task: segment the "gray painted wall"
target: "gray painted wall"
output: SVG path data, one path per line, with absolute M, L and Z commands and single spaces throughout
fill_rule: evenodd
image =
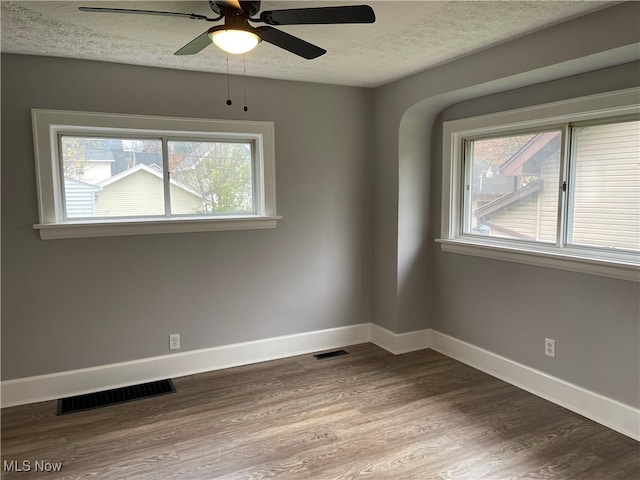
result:
M 431 326 L 432 316 L 430 305 L 433 293 L 431 271 L 428 259 L 435 245 L 428 240 L 433 215 L 439 215 L 440 199 L 431 192 L 425 196 L 424 189 L 440 179 L 431 168 L 441 160 L 432 156 L 431 133 L 436 116 L 447 106 L 469 99 L 583 73 L 636 60 L 640 55 L 640 26 L 637 21 L 640 11 L 640 2 L 627 2 L 544 29 L 377 88 L 375 92 L 374 150 L 373 311 L 373 322 L 394 332 L 407 332 Z
M 224 76 L 88 62 L 11 56 L 2 57 L 2 343 L 2 378 L 6 379 L 166 354 L 167 333 L 182 332 L 184 350 L 370 321 L 399 333 L 431 327 L 623 402 L 638 407 L 638 288 L 633 283 L 439 252 L 433 238 L 439 236 L 441 111 L 453 118 L 638 84 L 637 65 L 623 65 L 638 58 L 640 4 L 633 1 L 566 22 L 369 91 L 358 89 L 248 78 L 250 97 L 250 119 L 276 121 L 278 211 L 285 217 L 276 230 L 41 242 L 30 226 L 37 221 L 33 158 L 28 108 L 38 107 L 219 118 L 245 118 L 239 107 L 226 108 Z M 492 287 L 476 288 L 487 272 L 505 292 L 506 303 L 491 302 Z M 542 337 L 553 336 L 558 342 L 558 357 L 551 362 L 542 355 Z M 530 302 L 528 291 L 545 300 L 538 310 L 522 311 Z M 566 81 L 557 79 L 586 74 Z
M 248 78 L 249 113 L 242 112 L 242 80 L 232 78 L 233 107 L 227 107 L 225 76 L 66 59 L 2 55 L 2 380 L 168 354 L 168 333 L 181 333 L 182 351 L 367 322 L 371 316 L 371 171 L 370 127 L 366 119 L 372 115 L 372 92 L 364 89 Z M 276 123 L 277 212 L 284 217 L 276 229 L 268 230 L 42 241 L 31 225 L 38 222 L 30 112 L 31 107 L 58 109 L 210 118 L 268 120 Z
M 640 3 L 626 3 L 566 22 L 378 88 L 375 93 L 374 222 L 373 255 L 374 323 L 399 333 L 429 327 L 638 408 L 640 373 L 638 283 L 634 283 L 461 255 L 443 254 L 434 240 L 440 235 L 442 132 L 442 118 L 458 118 L 638 85 L 639 63 L 627 63 L 640 58 L 640 27 L 637 21 Z M 544 355 L 544 337 L 556 338 L 558 355 L 554 361 Z M 437 118 L 444 108 L 456 104 L 443 115 Z M 423 192 L 429 187 L 427 199 Z
M 439 248 L 434 248 L 432 257 L 434 297 L 431 325 L 434 329 L 529 366 L 636 407 L 640 406 L 640 300 L 638 283 L 442 252 Z M 439 115 L 433 133 L 433 159 L 442 157 L 442 122 L 450 120 L 518 108 L 640 85 L 640 61 L 472 100 L 452 106 Z M 432 189 L 434 196 L 440 195 L 442 171 L 438 162 L 434 162 Z M 543 355 L 545 337 L 556 339 L 557 358 L 552 359 Z M 432 230 L 436 237 L 440 228 L 440 212 L 433 211 Z

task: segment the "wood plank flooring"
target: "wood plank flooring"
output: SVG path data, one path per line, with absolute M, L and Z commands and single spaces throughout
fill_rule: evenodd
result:
M 381 479 L 438 480 L 529 479 L 638 480 L 640 476 L 640 443 L 429 349 L 396 357 L 370 343 L 345 348 L 351 355 L 321 360 L 307 355 L 173 379 L 178 393 L 57 417 L 55 401 L 2 409 L 2 457 L 4 470 L 10 461 L 29 461 L 30 472 L 2 472 L 2 479 L 106 479 L 110 480 L 207 479 Z M 62 462 L 61 472 L 35 472 L 36 462 Z

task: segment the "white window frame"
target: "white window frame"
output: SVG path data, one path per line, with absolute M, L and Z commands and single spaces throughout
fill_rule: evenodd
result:
M 487 136 L 499 136 L 509 132 L 542 129 L 579 121 L 588 121 L 640 114 L 640 87 L 623 90 L 514 110 L 444 122 L 443 129 L 443 160 L 441 238 L 437 239 L 443 251 L 584 273 L 640 282 L 640 255 L 616 252 L 605 249 L 585 248 L 467 235 L 463 234 L 462 227 L 464 207 L 464 188 L 463 153 L 465 139 Z M 566 180 L 567 170 L 565 165 L 561 170 L 560 182 Z M 563 224 L 566 220 L 560 217 L 559 224 Z
M 54 110 L 32 109 L 32 115 L 39 212 L 39 223 L 33 226 L 39 230 L 41 239 L 52 239 L 197 232 L 275 228 L 280 217 L 276 215 L 275 178 L 275 135 L 273 122 L 217 120 Z M 171 137 L 183 140 L 206 141 L 219 141 L 234 139 L 248 139 L 255 144 L 254 167 L 255 182 L 254 193 L 255 213 L 246 215 L 163 217 L 102 218 L 83 220 L 65 220 L 61 179 L 61 160 L 58 145 L 60 134 L 105 135 L 138 135 L 146 137 Z

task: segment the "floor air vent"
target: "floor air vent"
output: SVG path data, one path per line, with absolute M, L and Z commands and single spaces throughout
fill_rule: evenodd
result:
M 168 379 L 130 386 L 123 387 L 104 391 L 69 397 L 58 400 L 58 410 L 57 414 L 61 415 L 83 411 L 155 396 L 171 393 L 175 393 L 175 388 L 171 380 Z
M 314 357 L 319 360 L 336 357 L 350 354 L 347 351 L 343 350 L 336 350 L 334 351 L 324 353 L 316 354 L 315 353 Z

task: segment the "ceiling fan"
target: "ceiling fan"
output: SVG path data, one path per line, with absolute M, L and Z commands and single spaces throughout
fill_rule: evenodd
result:
M 303 8 L 262 11 L 258 17 L 253 17 L 259 12 L 261 1 L 209 0 L 209 7 L 218 16 L 213 18 L 191 13 L 95 7 L 79 7 L 79 10 L 86 12 L 156 15 L 179 17 L 210 22 L 215 22 L 224 19 L 224 25 L 213 26 L 174 53 L 176 55 L 190 55 L 197 54 L 213 42 L 228 53 L 247 53 L 262 40 L 307 59 L 313 59 L 325 54 L 326 50 L 271 26 L 277 25 L 375 23 L 375 15 L 371 6 L 363 5 Z M 249 22 L 263 23 L 267 25 L 253 27 Z

